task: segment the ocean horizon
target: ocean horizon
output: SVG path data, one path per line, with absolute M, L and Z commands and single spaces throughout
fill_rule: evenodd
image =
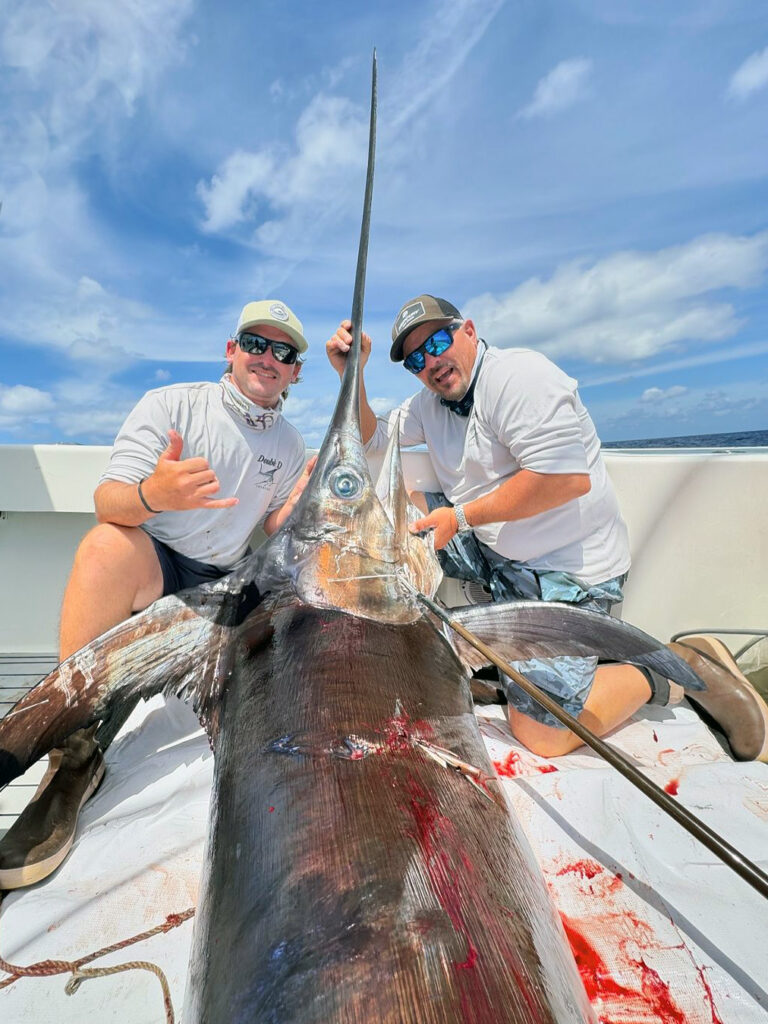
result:
M 768 429 L 758 431 L 751 431 L 674 436 L 602 442 L 602 447 L 607 449 L 624 448 L 730 448 L 753 447 L 768 447 Z

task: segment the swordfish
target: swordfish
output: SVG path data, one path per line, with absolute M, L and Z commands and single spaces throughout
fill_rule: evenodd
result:
M 207 732 L 215 759 L 210 821 L 182 1020 L 187 1024 L 264 1021 L 273 1024 L 346 1024 L 350 1022 L 580 1024 L 593 1019 L 571 952 L 525 835 L 504 800 L 473 715 L 468 669 L 436 620 L 424 611 L 413 590 L 433 596 L 441 577 L 431 540 L 410 534 L 408 524 L 419 514 L 408 503 L 397 445 L 391 442 L 376 492 L 361 444 L 353 350 L 332 422 L 306 489 L 285 527 L 227 577 L 158 601 L 74 654 L 26 695 L 0 724 L 0 784 L 7 783 L 75 730 L 111 718 L 124 704 L 162 692 L 191 702 Z M 690 685 L 690 669 L 657 641 L 620 620 L 562 605 L 524 602 L 468 611 L 476 632 L 502 641 L 506 656 L 589 652 L 646 665 Z

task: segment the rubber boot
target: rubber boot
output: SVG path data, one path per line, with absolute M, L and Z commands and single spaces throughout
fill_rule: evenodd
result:
M 96 726 L 73 733 L 60 747 L 50 751 L 48 768 L 32 799 L 0 842 L 0 890 L 14 889 L 34 884 L 48 876 L 63 862 L 73 843 L 80 809 L 88 798 L 96 791 L 104 775 L 105 768 L 102 751 L 94 736 Z
M 690 702 L 702 708 L 721 728 L 727 739 L 735 758 L 742 761 L 758 760 L 768 763 L 768 705 L 740 670 L 728 648 L 716 638 L 708 635 L 692 635 L 667 645 L 689 664 L 706 685 L 706 691 L 686 691 L 686 696 Z

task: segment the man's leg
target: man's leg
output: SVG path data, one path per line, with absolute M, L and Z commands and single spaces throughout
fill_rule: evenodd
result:
M 102 524 L 89 531 L 78 549 L 62 605 L 59 656 L 62 661 L 135 611 L 141 610 L 163 594 L 162 572 L 151 538 L 141 529 Z M 79 810 L 98 786 L 104 774 L 103 754 L 95 737 L 96 725 L 75 733 L 49 754 L 49 767 L 32 800 L 0 843 L 0 889 L 10 889 L 32 884 L 45 878 L 63 861 L 73 842 Z
M 621 724 L 652 698 L 652 691 L 646 675 L 635 667 L 627 664 L 610 664 L 597 667 L 593 684 L 583 710 L 577 717 L 584 725 L 599 736 L 606 734 Z M 512 705 L 507 705 L 507 711 L 510 728 L 514 736 L 534 753 L 547 757 L 558 756 L 568 753 L 582 745 L 581 739 L 569 729 L 546 725 L 515 709 Z
M 603 735 L 622 723 L 645 703 L 671 707 L 686 697 L 697 707 L 703 709 L 724 734 L 736 760 L 768 762 L 768 703 L 742 673 L 728 648 L 714 636 L 692 635 L 668 646 L 691 666 L 706 686 L 704 690 L 688 690 L 679 684 L 660 675 L 625 664 L 599 666 L 579 720 L 598 735 Z M 567 753 L 581 745 L 579 738 L 568 730 L 546 725 L 509 705 L 508 716 L 512 733 L 532 751 L 543 756 L 557 756 Z
M 102 523 L 90 531 L 79 546 L 63 599 L 60 628 L 59 657 L 61 662 L 110 628 L 128 618 L 132 612 L 142 610 L 162 595 L 163 585 L 162 571 L 151 538 L 141 529 Z

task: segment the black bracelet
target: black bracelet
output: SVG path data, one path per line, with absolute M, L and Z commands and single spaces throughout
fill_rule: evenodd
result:
M 147 511 L 153 514 L 159 514 L 160 510 L 156 510 L 151 507 L 146 500 L 143 493 L 142 489 L 142 485 L 145 481 L 143 480 L 138 483 L 138 494 L 142 504 Z

